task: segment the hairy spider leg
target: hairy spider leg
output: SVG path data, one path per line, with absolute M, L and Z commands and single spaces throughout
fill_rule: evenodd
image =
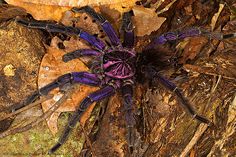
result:
M 96 12 L 95 11 L 94 9 L 88 6 L 84 6 L 86 7 L 76 8 L 77 7 L 72 8 L 72 11 L 77 12 L 84 12 L 86 13 L 99 22 L 101 26 L 109 38 L 111 42 L 112 45 L 115 46 L 121 45 L 120 41 L 115 31 L 112 26 L 109 22 L 109 21 L 105 19 L 102 15 Z
M 202 116 L 197 114 L 197 113 L 192 107 L 189 103 L 187 99 L 185 98 L 180 89 L 178 89 L 178 87 L 173 83 L 168 80 L 162 76 L 158 74 L 156 75 L 158 79 L 166 88 L 175 93 L 181 102 L 181 103 L 186 110 L 194 117 L 192 118 L 199 120 L 199 121 L 207 124 L 209 125 L 212 123 L 209 120 Z
M 43 29 L 49 31 L 47 32 L 51 32 L 62 33 L 68 35 L 76 35 L 83 39 L 93 46 L 100 50 L 104 50 L 106 46 L 106 44 L 102 41 L 86 32 L 78 28 L 69 26 L 65 26 L 63 25 L 50 23 L 44 22 L 32 21 L 28 21 L 18 18 L 16 18 L 16 22 L 24 26 L 31 28 Z
M 133 48 L 135 40 L 134 31 L 134 29 L 131 17 L 132 17 L 132 13 L 130 12 L 125 12 L 123 15 L 121 30 L 123 33 L 123 45 L 124 47 Z
M 30 104 L 36 100 L 41 96 L 43 95 L 47 95 L 48 93 L 54 89 L 60 87 L 58 88 L 62 87 L 67 84 L 80 83 L 93 86 L 99 86 L 100 84 L 101 83 L 99 78 L 94 74 L 86 72 L 71 72 L 73 73 L 68 73 L 63 75 L 59 77 L 54 81 L 41 88 L 26 99 L 23 103 L 19 104 L 12 105 L 8 110 L 10 110 L 13 112 L 21 108 Z
M 131 84 L 126 84 L 121 88 L 122 92 L 124 106 L 125 112 L 125 118 L 128 132 L 127 133 L 127 140 L 130 151 L 132 152 L 132 149 L 134 145 L 135 139 L 135 130 L 134 132 L 135 121 L 133 113 L 133 99 L 132 101 L 133 95 L 133 89 Z
M 236 33 L 226 34 L 210 32 L 206 30 L 196 27 L 194 28 L 189 28 L 183 31 L 169 32 L 165 33 L 162 35 L 154 38 L 152 42 L 148 45 L 147 49 L 154 47 L 158 44 L 164 44 L 168 42 L 173 41 L 184 39 L 184 38 L 188 37 L 201 36 L 199 35 L 205 36 L 216 39 L 221 40 L 236 37 Z
M 64 55 L 63 54 L 62 60 L 65 62 L 67 62 L 74 59 L 84 56 L 97 56 L 101 55 L 101 52 L 95 51 L 97 50 L 87 49 L 78 49 L 80 50 L 76 50 L 68 53 Z
M 65 143 L 65 142 L 68 138 L 69 134 L 71 131 L 75 126 L 80 119 L 83 114 L 87 109 L 93 102 L 96 102 L 109 97 L 115 94 L 115 89 L 114 87 L 109 85 L 110 86 L 107 86 L 90 94 L 82 101 L 80 105 L 73 114 L 67 125 L 59 139 L 59 141 L 49 150 L 49 154 L 51 154 L 57 150 L 61 145 Z

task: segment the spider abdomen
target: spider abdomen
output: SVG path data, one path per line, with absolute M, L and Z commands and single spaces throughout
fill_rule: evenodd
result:
M 134 51 L 122 50 L 114 50 L 107 53 L 103 56 L 103 64 L 104 74 L 107 76 L 118 79 L 122 79 L 131 78 L 135 73 L 135 64 L 136 56 Z

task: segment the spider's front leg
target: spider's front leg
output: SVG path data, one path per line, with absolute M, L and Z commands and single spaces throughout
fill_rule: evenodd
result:
M 88 6 L 87 6 L 80 8 L 75 8 L 77 7 L 72 8 L 72 11 L 77 12 L 84 12 L 86 13 L 99 22 L 101 26 L 109 38 L 111 42 L 112 45 L 115 46 L 121 45 L 120 41 L 118 37 L 118 36 L 110 23 L 100 14 L 96 12 L 95 11 L 94 9 Z
M 135 124 L 135 121 L 133 113 L 133 99 L 132 101 L 133 95 L 133 88 L 131 84 L 126 84 L 120 89 L 122 89 L 122 93 L 125 112 L 125 117 L 127 129 L 127 140 L 129 148 L 129 150 L 132 154 L 133 146 L 134 148 L 135 136 L 135 132 L 134 128 Z
M 83 39 L 93 46 L 100 50 L 104 50 L 106 46 L 106 44 L 97 38 L 82 30 L 78 28 L 69 26 L 65 26 L 63 25 L 50 23 L 46 22 L 32 21 L 33 22 L 28 21 L 18 18 L 16 18 L 16 22 L 24 26 L 31 28 L 43 29 L 49 31 L 47 32 L 52 32 L 61 33 L 69 35 L 76 35 Z
M 210 125 L 212 124 L 209 120 L 202 116 L 197 113 L 192 107 L 189 103 L 187 99 L 185 98 L 180 89 L 178 89 L 178 87 L 173 83 L 163 77 L 159 74 L 154 75 L 156 76 L 161 83 L 162 84 L 168 89 L 176 94 L 178 98 L 181 102 L 181 103 L 186 110 L 191 114 L 193 118 L 198 120 L 203 123 Z
M 154 47 L 156 46 L 154 45 L 164 44 L 171 41 L 174 41 L 183 39 L 187 37 L 202 36 L 206 36 L 211 38 L 221 40 L 236 37 L 236 33 L 227 34 L 217 33 L 212 32 L 196 27 L 192 28 L 189 28 L 183 31 L 169 32 L 165 33 L 162 35 L 154 38 L 150 44 L 148 45 L 147 49 Z
M 73 128 L 74 128 L 76 124 L 80 119 L 83 114 L 87 109 L 93 102 L 96 102 L 109 97 L 115 93 L 115 88 L 112 86 L 107 86 L 101 89 L 96 91 L 88 96 L 82 101 L 80 105 L 73 114 L 67 125 L 59 139 L 59 141 L 49 150 L 49 154 L 51 154 L 57 150 L 68 138 L 69 134 Z
M 101 55 L 101 52 L 95 51 L 97 50 L 87 49 L 78 49 L 80 50 L 76 50 L 72 52 L 68 53 L 64 55 L 63 54 L 62 60 L 65 62 L 67 62 L 74 59 L 79 58 L 83 56 L 97 56 Z
M 123 38 L 124 42 L 123 40 L 123 45 L 124 47 L 133 48 L 135 41 L 134 29 L 131 17 L 132 17 L 132 13 L 130 12 L 125 12 L 123 15 L 121 30 L 123 33 L 124 34 Z
M 61 76 L 56 79 L 56 80 L 41 88 L 37 91 L 33 93 L 34 94 L 30 96 L 22 103 L 13 105 L 9 108 L 6 110 L 10 110 L 13 112 L 21 108 L 30 104 L 36 100 L 41 96 L 43 95 L 47 95 L 48 93 L 54 89 L 59 87 L 60 88 L 67 84 L 80 83 L 89 85 L 94 86 L 99 86 L 100 84 L 100 79 L 94 74 L 86 72 L 71 72 L 73 73 L 68 73 Z

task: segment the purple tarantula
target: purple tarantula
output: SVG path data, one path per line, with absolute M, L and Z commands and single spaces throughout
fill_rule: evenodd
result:
M 133 114 L 133 88 L 138 81 L 138 75 L 142 75 L 148 79 L 155 78 L 168 89 L 174 93 L 179 99 L 181 103 L 185 108 L 193 117 L 201 122 L 208 124 L 212 124 L 209 120 L 197 114 L 190 104 L 181 92 L 181 90 L 176 87 L 177 86 L 162 76 L 161 76 L 158 69 L 147 61 L 143 53 L 136 53 L 134 49 L 135 41 L 134 27 L 131 20 L 132 12 L 124 12 L 121 30 L 124 38 L 122 44 L 111 24 L 102 15 L 97 13 L 91 8 L 91 7 L 88 6 L 80 8 L 73 8 L 72 11 L 77 12 L 85 12 L 98 22 L 110 40 L 110 44 L 109 46 L 94 36 L 78 28 L 56 24 L 41 22 L 32 22 L 17 18 L 16 22 L 27 27 L 32 28 L 43 29 L 52 32 L 63 33 L 67 35 L 76 35 L 89 43 L 93 47 L 90 49 L 81 49 L 64 55 L 62 59 L 65 62 L 84 56 L 94 56 L 95 60 L 99 61 L 100 65 L 92 65 L 92 69 L 100 69 L 92 72 L 72 72 L 61 76 L 51 83 L 41 88 L 20 105 L 16 106 L 14 110 L 17 110 L 33 102 L 41 96 L 46 95 L 52 90 L 56 88 L 61 88 L 67 84 L 72 84 L 79 83 L 88 85 L 101 87 L 102 88 L 92 93 L 85 98 L 84 99 L 74 113 L 64 130 L 58 142 L 50 149 L 49 153 L 55 152 L 67 139 L 73 127 L 74 127 L 88 107 L 94 102 L 100 101 L 113 95 L 118 91 L 122 92 L 124 106 L 125 108 L 125 117 L 127 128 L 127 142 L 130 149 L 134 146 L 135 138 L 134 132 L 135 120 Z M 188 37 L 201 35 L 212 35 L 208 32 L 199 28 L 191 28 L 180 32 L 169 32 L 153 39 L 153 40 L 145 49 L 146 53 L 150 49 L 159 44 L 164 44 L 171 41 L 174 41 Z M 212 36 L 220 40 L 236 36 L 235 34 L 225 34 L 227 35 L 217 34 L 217 36 L 213 35 Z

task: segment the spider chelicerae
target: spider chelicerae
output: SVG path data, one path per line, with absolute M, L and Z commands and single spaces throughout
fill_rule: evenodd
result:
M 149 80 L 154 78 L 175 94 L 179 98 L 180 102 L 193 117 L 201 122 L 208 124 L 212 124 L 209 120 L 198 114 L 195 111 L 187 100 L 175 84 L 171 82 L 160 74 L 158 68 L 150 64 L 143 53 L 138 53 L 134 50 L 135 40 L 134 28 L 131 20 L 132 12 L 127 12 L 123 14 L 121 33 L 123 33 L 123 42 L 121 42 L 118 36 L 108 20 L 107 20 L 100 14 L 96 12 L 90 6 L 79 8 L 72 8 L 72 11 L 77 12 L 85 12 L 97 21 L 103 29 L 110 41 L 109 45 L 105 43 L 96 37 L 78 28 L 69 26 L 36 21 L 33 22 L 24 20 L 19 18 L 16 19 L 17 23 L 21 24 L 27 27 L 32 28 L 43 29 L 52 32 L 63 33 L 67 35 L 76 35 L 86 41 L 91 45 L 91 49 L 82 49 L 71 52 L 63 56 L 62 60 L 65 62 L 84 56 L 93 56 L 100 64 L 92 65 L 91 69 L 97 69 L 90 72 L 74 72 L 62 75 L 54 81 L 47 85 L 41 88 L 27 99 L 23 104 L 14 108 L 15 111 L 33 102 L 41 96 L 46 95 L 55 88 L 62 88 L 66 85 L 79 83 L 88 85 L 101 87 L 100 89 L 88 95 L 81 103 L 66 126 L 59 140 L 49 151 L 49 153 L 53 153 L 63 145 L 67 139 L 71 130 L 74 127 L 88 107 L 94 102 L 100 101 L 113 95 L 118 91 L 122 93 L 125 112 L 124 114 L 127 128 L 127 142 L 129 147 L 132 148 L 135 142 L 135 132 L 134 134 L 135 121 L 133 113 L 133 92 L 135 84 L 139 83 L 138 76 L 140 75 Z M 210 36 L 219 40 L 236 36 L 235 34 L 213 34 L 203 29 L 197 28 L 190 28 L 183 31 L 169 32 L 154 38 L 151 42 L 145 49 L 146 54 L 152 48 L 157 45 L 164 44 L 171 41 L 174 41 L 188 37 L 203 35 L 206 36 Z

